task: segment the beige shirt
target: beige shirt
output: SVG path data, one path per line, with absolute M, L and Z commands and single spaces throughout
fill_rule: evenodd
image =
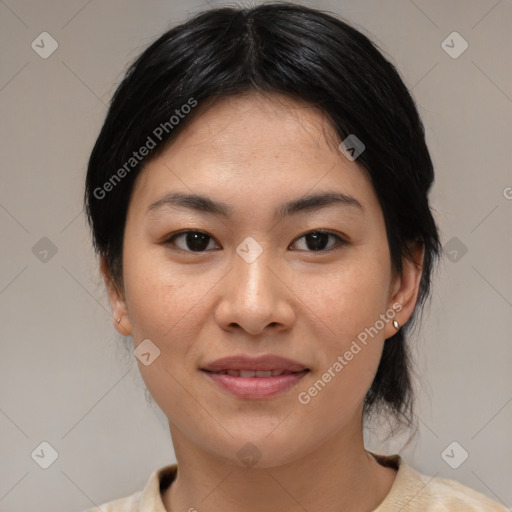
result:
M 373 454 L 382 465 L 393 467 L 398 470 L 393 485 L 385 499 L 373 512 L 410 512 L 415 511 L 432 512 L 510 512 L 507 508 L 476 491 L 453 480 L 429 477 L 418 472 L 411 467 L 398 455 L 388 456 Z M 163 505 L 161 491 L 170 486 L 176 477 L 177 465 L 173 464 L 161 468 L 153 472 L 143 490 L 129 496 L 106 503 L 97 508 L 90 509 L 85 512 L 167 512 Z

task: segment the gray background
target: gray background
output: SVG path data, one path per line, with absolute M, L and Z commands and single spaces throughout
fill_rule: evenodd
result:
M 140 490 L 153 470 L 175 461 L 167 425 L 162 413 L 146 403 L 143 384 L 134 361 L 113 326 L 81 205 L 86 162 L 106 111 L 106 106 L 127 65 L 155 36 L 208 5 L 204 2 L 84 0 L 4 0 L 0 2 L 0 95 L 2 152 L 0 202 L 1 253 L 0 276 L 1 351 L 0 374 L 0 506 L 2 512 L 78 511 Z M 419 436 L 402 451 L 403 438 L 379 445 L 377 438 L 368 438 L 369 447 L 381 452 L 400 452 L 411 465 L 427 474 L 456 479 L 512 507 L 512 428 L 512 314 L 511 230 L 512 204 L 511 142 L 512 136 L 512 1 L 366 0 L 303 2 L 308 5 L 339 13 L 372 38 L 395 64 L 413 93 L 425 125 L 438 177 L 431 198 L 446 251 L 436 279 L 430 312 L 413 342 L 418 371 L 417 407 Z M 458 469 L 452 469 L 440 455 L 455 440 L 470 454 Z M 30 455 L 45 440 L 59 453 L 49 469 L 42 469 Z M 455 30 L 470 44 L 460 57 L 453 59 L 440 44 Z M 44 60 L 30 45 L 45 30 L 58 42 L 58 49 Z M 47 237 L 58 252 L 40 252 L 52 246 L 42 237 Z M 453 461 L 462 453 L 458 447 L 450 454 Z

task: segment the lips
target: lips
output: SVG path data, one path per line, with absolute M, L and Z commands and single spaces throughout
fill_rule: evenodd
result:
M 207 364 L 200 369 L 211 382 L 224 392 L 241 399 L 248 400 L 260 400 L 273 398 L 295 387 L 310 370 L 299 362 L 276 355 L 265 355 L 257 357 L 253 357 L 242 355 L 236 355 L 219 359 Z
M 270 377 L 293 373 L 302 372 L 309 369 L 299 362 L 276 355 L 266 355 L 255 357 L 240 355 L 238 356 L 231 356 L 219 359 L 205 365 L 200 369 L 211 372 L 230 375 L 236 377 L 243 377 L 247 378 L 254 377 Z
M 249 370 L 223 370 L 225 371 L 212 372 L 212 373 L 228 375 L 235 377 L 251 378 L 253 377 L 264 378 L 273 377 L 285 374 L 296 373 L 292 372 L 283 370 L 261 370 L 257 371 Z
M 267 377 L 256 377 L 232 376 L 222 372 L 212 372 L 203 370 L 204 375 L 215 385 L 224 392 L 241 399 L 248 400 L 261 400 L 275 397 L 292 389 L 302 380 L 309 371 L 307 369 L 300 372 L 290 372 L 279 375 Z M 248 371 L 251 375 L 257 373 Z

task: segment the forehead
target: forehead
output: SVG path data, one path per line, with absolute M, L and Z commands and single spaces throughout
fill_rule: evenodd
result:
M 247 162 L 253 160 L 278 159 L 280 155 L 303 155 L 310 159 L 329 156 L 338 158 L 337 145 L 337 135 L 323 112 L 309 104 L 277 93 L 260 93 L 252 92 L 237 96 L 229 96 L 210 103 L 197 112 L 198 117 L 188 125 L 173 144 L 176 151 L 186 147 L 193 147 L 199 151 L 205 148 L 226 159 Z M 263 148 L 268 151 L 262 153 Z
M 359 195 L 361 203 L 369 202 L 373 190 L 366 171 L 356 163 L 345 158 L 338 149 L 339 139 L 324 113 L 308 104 L 279 94 L 250 93 L 245 95 L 226 97 L 209 104 L 198 107 L 194 117 L 167 149 L 145 167 L 135 185 L 137 197 L 143 196 L 145 204 L 153 201 L 168 188 L 176 188 L 191 193 L 207 193 L 229 200 L 246 193 L 254 199 L 268 201 L 272 197 L 278 202 L 285 201 L 288 196 L 297 197 L 312 191 L 318 186 L 324 190 L 331 187 L 352 195 Z

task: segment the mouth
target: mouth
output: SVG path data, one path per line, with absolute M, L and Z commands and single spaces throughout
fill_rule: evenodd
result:
M 296 374 L 305 372 L 310 370 L 306 368 L 306 369 L 300 371 L 278 370 L 279 369 L 273 370 L 241 370 L 233 369 L 217 371 L 203 370 L 209 373 L 212 373 L 220 375 L 228 375 L 233 377 L 252 378 L 264 378 L 275 377 L 283 375 Z
M 299 362 L 274 354 L 265 354 L 256 357 L 244 354 L 236 354 L 213 361 L 200 368 L 201 372 L 207 377 L 209 382 L 214 384 L 216 389 L 235 397 L 239 398 L 256 400 L 273 397 L 285 392 L 296 386 L 303 377 L 311 371 Z
M 215 371 L 201 370 L 211 383 L 213 383 L 216 389 L 239 399 L 250 400 L 260 400 L 272 398 L 285 393 L 298 385 L 298 383 L 310 372 L 309 368 L 299 371 L 275 370 L 256 371 L 252 370 L 235 370 Z

